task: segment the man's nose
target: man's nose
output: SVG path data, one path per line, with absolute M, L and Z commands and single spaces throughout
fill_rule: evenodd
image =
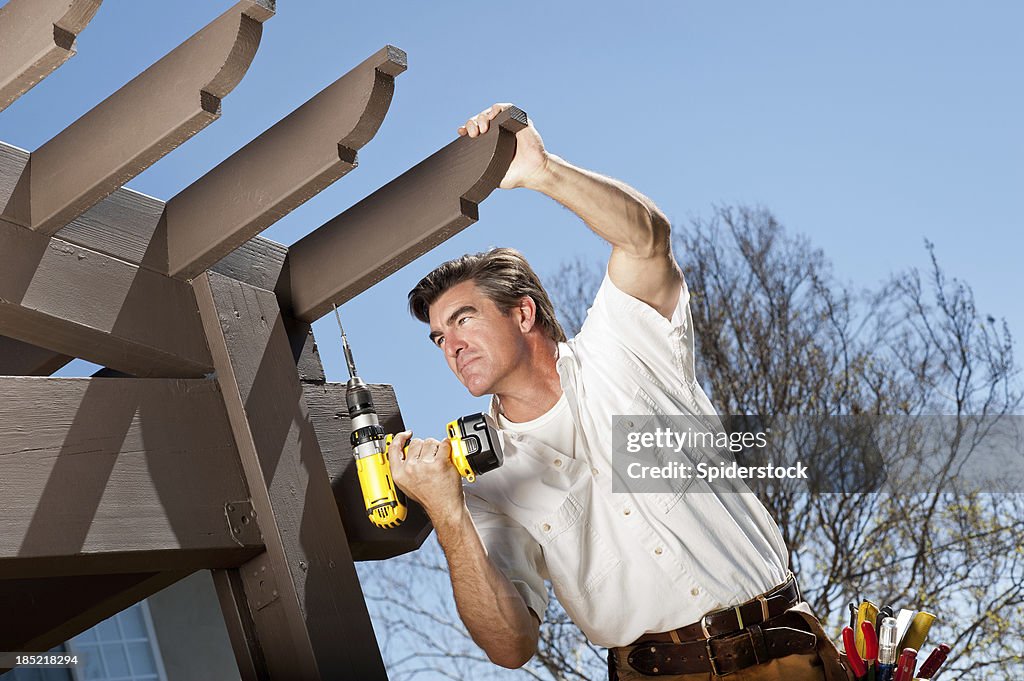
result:
M 457 334 L 446 334 L 444 346 L 446 354 L 453 359 L 457 357 L 458 355 L 466 346 L 465 340 Z

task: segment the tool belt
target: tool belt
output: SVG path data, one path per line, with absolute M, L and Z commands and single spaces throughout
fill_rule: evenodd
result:
M 794 654 L 814 652 L 817 640 L 814 633 L 786 625 L 797 622 L 781 616 L 802 599 L 792 573 L 785 583 L 740 605 L 707 613 L 697 622 L 669 632 L 644 635 L 634 643 L 627 657 L 628 664 L 639 673 L 647 675 L 670 675 L 708 673 L 723 676 L 769 660 Z

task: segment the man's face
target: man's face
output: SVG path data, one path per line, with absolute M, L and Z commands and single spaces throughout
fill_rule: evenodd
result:
M 502 382 L 526 359 L 527 347 L 525 336 L 520 324 L 523 315 L 514 307 L 507 315 L 503 314 L 494 303 L 481 292 L 473 281 L 467 281 L 454 286 L 442 294 L 429 308 L 431 339 L 444 353 L 448 365 L 473 396 L 502 392 Z

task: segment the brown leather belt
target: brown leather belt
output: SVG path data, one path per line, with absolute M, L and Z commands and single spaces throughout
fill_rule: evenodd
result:
M 710 612 L 704 615 L 699 621 L 668 632 L 644 634 L 630 645 L 635 646 L 645 642 L 664 642 L 681 643 L 691 641 L 701 641 L 738 632 L 752 625 L 756 625 L 778 616 L 802 600 L 796 579 L 791 572 L 786 582 L 761 595 L 739 605 Z
M 716 676 L 725 676 L 760 663 L 797 653 L 810 653 L 816 649 L 816 637 L 813 633 L 786 626 L 763 628 L 759 625 L 752 625 L 732 636 L 680 643 L 654 642 L 637 646 L 628 653 L 627 662 L 635 670 L 645 675 L 674 675 L 710 673 Z

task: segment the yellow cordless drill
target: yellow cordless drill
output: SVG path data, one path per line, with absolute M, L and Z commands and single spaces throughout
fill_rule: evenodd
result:
M 394 484 L 391 474 L 388 452 L 393 436 L 385 433 L 379 421 L 368 386 L 357 374 L 350 347 L 336 305 L 334 309 L 341 333 L 343 348 L 350 378 L 347 384 L 346 401 L 351 421 L 351 443 L 367 514 L 373 524 L 382 528 L 397 528 L 407 517 L 408 508 L 406 495 Z M 500 467 L 504 460 L 496 433 L 480 412 L 451 421 L 447 426 L 447 436 L 451 443 L 451 462 L 468 482 L 473 482 L 477 476 Z

